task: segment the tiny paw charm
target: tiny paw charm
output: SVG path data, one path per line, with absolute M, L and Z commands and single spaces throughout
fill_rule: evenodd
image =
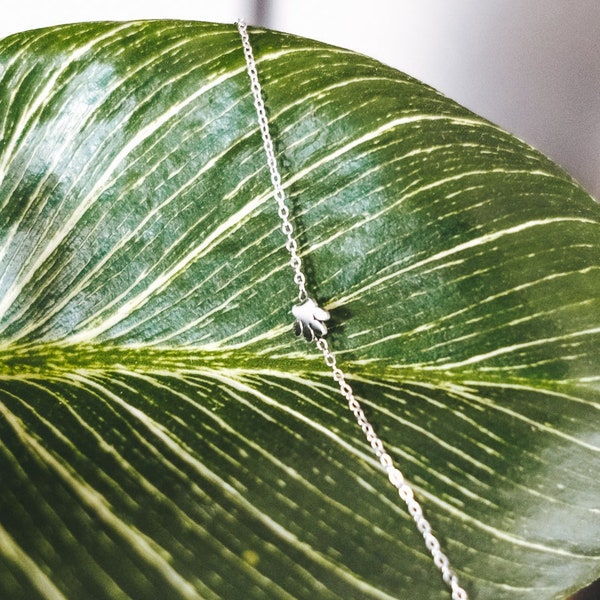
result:
M 294 330 L 296 335 L 303 335 L 306 340 L 311 342 L 318 338 L 324 337 L 327 333 L 327 327 L 324 322 L 330 318 L 329 312 L 321 308 L 311 299 L 307 299 L 302 305 L 296 305 L 292 307 L 292 313 L 296 319 Z

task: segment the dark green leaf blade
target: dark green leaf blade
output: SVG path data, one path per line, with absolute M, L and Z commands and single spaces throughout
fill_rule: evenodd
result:
M 237 34 L 233 26 L 174 22 L 77 24 L 13 36 L 0 46 L 0 358 L 0 540 L 0 591 L 9 597 L 356 598 L 445 598 L 449 596 L 409 519 L 369 451 L 317 356 L 290 336 L 289 312 L 293 294 Z M 597 576 L 600 562 L 597 471 L 600 467 L 598 364 L 600 353 L 600 209 L 568 176 L 537 152 L 419 83 L 362 56 L 283 34 L 256 31 L 253 37 L 284 178 L 314 293 L 333 312 L 332 341 L 378 431 L 421 496 L 427 513 L 473 598 L 558 598 Z

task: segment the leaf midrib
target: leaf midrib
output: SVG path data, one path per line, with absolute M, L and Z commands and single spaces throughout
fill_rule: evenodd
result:
M 252 351 L 251 347 L 219 350 L 196 348 L 177 348 L 96 344 L 70 344 L 46 343 L 24 346 L 0 346 L 0 380 L 12 379 L 53 378 L 76 372 L 101 373 L 129 372 L 141 374 L 172 374 L 226 372 L 230 375 L 264 375 L 280 377 L 330 377 L 331 373 L 315 349 L 309 347 L 302 353 L 268 355 L 262 348 L 260 353 Z M 531 389 L 557 391 L 565 386 L 590 387 L 578 381 L 523 377 L 507 371 L 492 373 L 472 369 L 424 370 L 409 364 L 390 365 L 387 361 L 356 361 L 349 359 L 340 364 L 350 379 L 364 383 L 416 383 L 444 387 L 451 384 L 473 385 L 477 383 L 494 384 L 505 386 L 525 386 Z

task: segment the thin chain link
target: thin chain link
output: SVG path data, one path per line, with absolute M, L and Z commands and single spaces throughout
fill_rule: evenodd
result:
M 321 351 L 325 363 L 331 370 L 334 381 L 338 383 L 341 395 L 346 399 L 349 408 L 388 476 L 389 481 L 397 490 L 401 499 L 405 502 L 409 512 L 424 540 L 425 544 L 442 576 L 452 593 L 452 600 L 468 600 L 467 592 L 460 586 L 456 575 L 450 566 L 449 560 L 442 550 L 439 541 L 432 531 L 430 524 L 424 515 L 421 505 L 414 496 L 413 488 L 406 482 L 402 473 L 393 463 L 391 456 L 387 453 L 381 440 L 368 420 L 350 385 L 346 382 L 346 375 L 337 365 L 336 359 L 324 337 L 315 337 L 316 347 Z M 281 229 L 286 237 L 286 248 L 290 255 L 290 265 L 294 271 L 294 279 L 299 291 L 298 297 L 301 302 L 307 300 L 306 279 L 304 275 L 292 224 L 289 218 L 289 213 L 275 155 L 256 65 L 245 22 L 240 19 L 237 24 L 241 38 L 262 138 L 278 208 L 278 213 L 282 223 Z
M 406 503 L 409 513 L 415 522 L 417 528 L 422 535 L 435 564 L 442 573 L 442 578 L 451 589 L 453 600 L 469 600 L 466 591 L 460 586 L 456 575 L 451 568 L 447 557 L 442 551 L 438 540 L 431 530 L 431 526 L 423 513 L 422 507 L 415 497 L 412 487 L 406 482 L 402 473 L 393 463 L 391 456 L 387 453 L 381 440 L 368 420 L 359 402 L 355 397 L 352 387 L 348 384 L 344 373 L 337 365 L 336 358 L 329 348 L 327 341 L 323 338 L 317 338 L 316 345 L 322 353 L 326 365 L 331 368 L 334 381 L 338 383 L 341 395 L 347 400 L 348 406 L 387 474 L 390 482 L 398 491 L 400 498 Z
M 308 299 L 308 294 L 306 288 L 306 279 L 302 269 L 302 263 L 298 253 L 298 245 L 294 235 L 294 228 L 289 218 L 290 214 L 280 176 L 276 159 L 260 83 L 258 77 L 257 69 L 245 22 L 240 19 L 237 23 L 243 46 L 255 107 L 262 136 L 263 144 L 274 192 L 274 197 L 278 206 L 278 214 L 282 222 L 281 229 L 286 237 L 286 248 L 290 255 L 289 264 L 294 271 L 294 281 L 298 288 L 298 298 L 301 303 Z

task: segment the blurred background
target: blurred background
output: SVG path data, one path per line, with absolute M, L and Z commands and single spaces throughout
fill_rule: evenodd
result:
M 269 27 L 352 49 L 374 57 L 425 82 L 536 147 L 566 169 L 596 198 L 600 198 L 600 0 L 390 0 L 213 0 L 104 0 L 100 2 L 73 0 L 20 0 L 3 8 L 0 37 L 23 30 L 69 22 L 96 20 L 122 20 L 146 18 L 176 18 L 233 23 L 240 15 L 250 24 Z

